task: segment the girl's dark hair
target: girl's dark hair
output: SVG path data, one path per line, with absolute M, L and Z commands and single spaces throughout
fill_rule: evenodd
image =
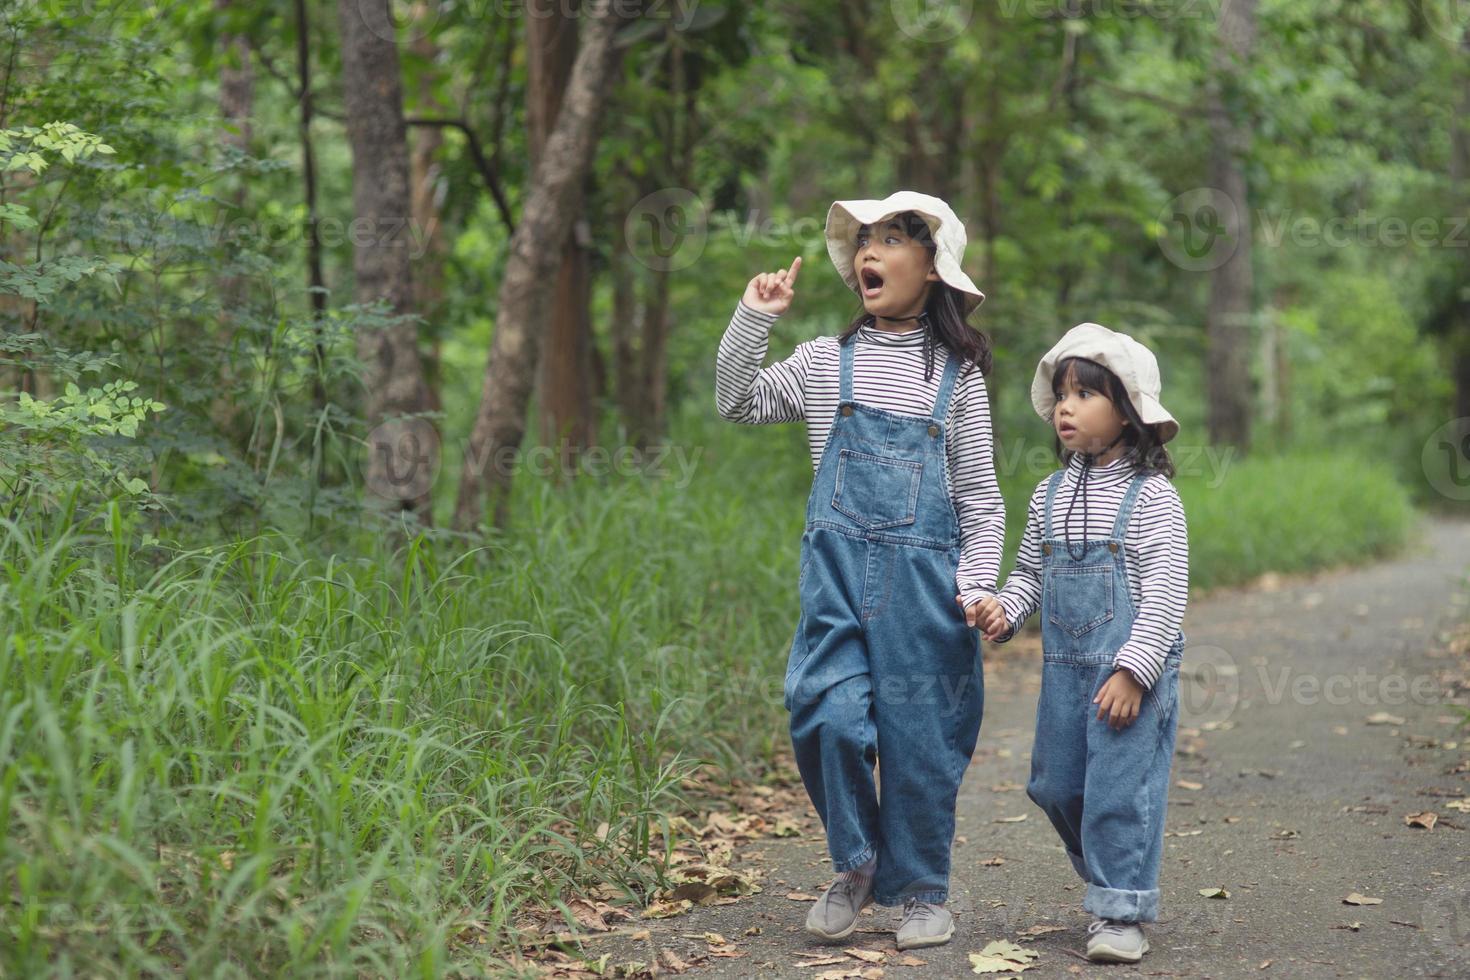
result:
M 966 322 L 965 306 L 966 294 L 941 280 L 933 284 L 918 323 L 928 325 L 924 339 L 925 381 L 933 377 L 937 344 L 942 344 L 971 364 L 978 367 L 983 375 L 989 375 L 992 365 L 992 347 L 987 335 Z M 930 252 L 932 260 L 936 247 L 925 219 L 914 212 L 905 210 L 892 218 L 900 223 L 908 236 L 921 244 Z M 862 326 L 874 324 L 876 317 L 861 309 L 838 339 L 844 346 Z
M 1129 423 L 1123 430 L 1124 458 L 1131 459 L 1133 466 L 1143 472 L 1160 473 L 1172 479 L 1175 474 L 1173 461 L 1159 437 L 1156 427 L 1141 420 L 1123 384 L 1116 374 L 1098 362 L 1079 357 L 1067 357 L 1058 363 L 1052 378 L 1053 397 L 1059 398 L 1065 381 L 1070 377 L 1074 386 L 1087 388 L 1105 394 Z M 1055 451 L 1065 466 L 1074 454 L 1062 446 L 1058 437 Z

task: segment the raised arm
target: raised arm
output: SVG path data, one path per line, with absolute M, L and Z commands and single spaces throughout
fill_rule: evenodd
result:
M 716 365 L 716 406 L 721 417 L 737 423 L 756 424 L 799 421 L 805 418 L 804 403 L 805 380 L 811 352 L 808 344 L 799 345 L 793 355 L 766 368 L 761 367 L 767 353 L 771 326 L 790 306 L 802 260 L 798 255 L 789 269 L 760 274 L 751 279 L 719 344 Z

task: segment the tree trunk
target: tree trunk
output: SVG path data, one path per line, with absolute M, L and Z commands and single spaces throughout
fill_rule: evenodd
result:
M 442 192 L 441 169 L 437 158 L 443 143 L 443 126 L 424 126 L 415 131 L 411 142 L 410 173 L 413 222 L 421 250 L 413 275 L 416 308 L 426 320 L 431 340 L 426 379 L 429 408 L 438 412 L 442 407 L 439 391 L 442 376 L 441 353 L 443 328 L 440 318 L 444 296 L 444 264 L 448 250 L 440 214 Z M 438 47 L 427 29 L 432 13 L 426 0 L 417 0 L 411 16 L 421 29 L 412 45 L 415 55 L 432 65 L 437 59 Z M 417 102 L 420 114 L 438 116 L 444 113 L 434 94 L 433 76 L 426 71 L 418 80 Z
M 518 451 L 524 435 L 527 406 L 555 275 L 563 253 L 561 247 L 577 216 L 579 192 L 591 163 L 599 121 L 618 56 L 611 39 L 618 20 L 609 10 L 611 0 L 592 0 L 587 11 L 590 15 L 561 109 L 544 147 L 541 165 L 535 168 L 520 221 L 514 233 L 498 298 L 498 316 L 478 409 L 461 478 L 453 524 L 460 529 L 471 529 L 482 517 L 481 492 L 489 491 L 496 526 L 504 527 L 508 518 L 507 493 L 512 469 L 500 457 L 504 450 Z
M 301 146 L 303 169 L 303 189 L 306 212 L 306 249 L 308 296 L 315 335 L 314 347 L 316 360 L 313 382 L 314 401 L 320 410 L 325 408 L 327 397 L 322 375 L 326 354 L 320 326 L 326 311 L 326 291 L 323 268 L 323 249 L 320 236 L 316 197 L 316 180 L 314 150 L 311 133 L 314 110 L 310 51 L 311 29 L 306 0 L 294 0 L 297 38 L 297 67 L 299 94 L 298 138 Z
M 1212 272 L 1211 293 L 1206 319 L 1207 422 L 1211 444 L 1236 446 L 1243 451 L 1249 448 L 1251 395 L 1250 360 L 1252 301 L 1252 236 L 1249 195 L 1243 161 L 1249 149 L 1249 128 L 1235 117 L 1228 103 L 1231 93 L 1239 90 L 1240 78 L 1254 46 L 1256 27 L 1256 0 L 1222 0 L 1212 76 L 1208 93 L 1208 110 L 1212 143 L 1211 184 L 1234 203 L 1233 213 L 1227 209 L 1227 218 L 1238 225 L 1227 229 L 1237 244 L 1231 256 Z
M 1458 192 L 1457 197 L 1462 208 L 1470 211 L 1470 24 L 1466 24 L 1460 44 L 1461 99 L 1452 134 L 1451 177 Z M 1462 289 L 1451 324 L 1451 342 L 1454 353 L 1455 417 L 1460 420 L 1459 430 L 1462 435 L 1470 435 L 1470 300 Z M 1459 267 L 1463 276 L 1467 275 L 1462 262 Z
M 366 232 L 354 235 L 355 300 L 363 305 L 385 300 L 392 314 L 411 314 L 414 300 L 411 269 L 412 235 L 405 219 L 411 216 L 408 153 L 403 115 L 400 66 L 387 0 L 338 0 L 341 25 L 344 100 L 353 160 L 353 198 L 355 219 Z M 427 390 L 417 349 L 417 326 L 405 316 L 386 328 L 367 328 L 358 334 L 358 353 L 363 363 L 369 425 L 367 489 L 430 522 L 430 485 L 434 461 L 424 454 L 438 451 L 431 428 L 422 422 L 384 422 L 428 408 Z
M 247 37 L 224 31 L 219 38 L 221 53 L 219 79 L 219 98 L 222 123 L 221 142 L 249 154 L 252 131 L 254 85 L 253 53 Z M 220 312 L 218 333 L 211 339 L 225 350 L 219 364 L 218 389 L 209 406 L 209 416 L 216 430 L 232 443 L 237 443 L 245 437 L 244 418 L 235 390 L 236 381 L 230 352 L 238 314 L 245 305 L 248 286 L 247 278 L 234 272 L 226 272 L 219 280 Z M 242 177 L 228 196 L 237 215 L 244 215 L 247 185 Z M 234 5 L 234 0 L 216 0 L 216 10 L 227 11 Z
M 635 261 L 628 247 L 627 236 L 620 231 L 613 236 L 611 267 L 613 290 L 612 320 L 609 331 L 612 343 L 613 396 L 624 424 L 624 438 L 630 443 L 636 442 L 636 436 L 643 428 L 635 337 L 637 333 L 638 283 Z M 632 197 L 618 213 L 626 215 L 638 197 L 635 190 Z M 620 222 L 615 220 L 612 224 L 616 228 Z
M 591 244 L 584 220 L 575 221 L 561 244 L 561 260 L 545 345 L 540 357 L 539 398 L 542 443 L 553 446 L 565 444 L 572 454 L 596 441 L 592 394 L 590 279 L 587 249 Z M 533 172 L 538 165 L 559 112 L 576 56 L 579 10 L 554 6 L 527 20 L 527 113 L 530 155 Z M 572 211 L 580 216 L 584 197 L 580 181 Z M 569 458 L 567 453 L 558 452 L 558 458 Z

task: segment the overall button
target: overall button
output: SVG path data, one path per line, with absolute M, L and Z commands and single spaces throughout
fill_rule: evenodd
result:
M 853 414 L 853 410 L 852 405 L 844 404 L 841 409 L 843 416 L 850 416 Z
M 928 433 L 932 436 L 937 436 L 939 433 L 939 429 L 937 425 L 931 424 L 928 428 Z
M 1117 542 L 1109 542 L 1108 547 L 1110 552 L 1117 553 L 1118 549 L 1118 545 Z
M 1042 544 L 1042 550 L 1043 554 L 1047 555 L 1051 554 L 1052 549 L 1050 544 Z

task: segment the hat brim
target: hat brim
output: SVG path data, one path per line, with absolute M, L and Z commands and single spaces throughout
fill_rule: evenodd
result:
M 872 226 L 887 218 L 905 211 L 912 211 L 923 219 L 936 243 L 935 269 L 942 281 L 965 294 L 964 311 L 967 316 L 984 301 L 985 295 L 963 270 L 956 258 L 938 244 L 938 231 L 945 218 L 919 206 L 894 207 L 882 200 L 835 201 L 827 214 L 825 231 L 828 254 L 848 288 L 861 296 L 860 284 L 853 267 L 857 249 L 855 238 L 857 230 L 864 225 Z
M 1096 352 L 1068 347 L 1064 337 L 1039 362 L 1032 382 L 1031 398 L 1034 409 L 1043 420 L 1050 422 L 1056 404 L 1052 389 L 1052 382 L 1056 367 L 1062 361 L 1069 357 L 1088 357 Z M 1179 424 L 1156 397 L 1146 392 L 1139 392 L 1137 402 L 1134 406 L 1141 421 L 1156 428 L 1161 443 L 1167 443 L 1179 433 Z M 1131 379 L 1124 379 L 1127 388 Z

